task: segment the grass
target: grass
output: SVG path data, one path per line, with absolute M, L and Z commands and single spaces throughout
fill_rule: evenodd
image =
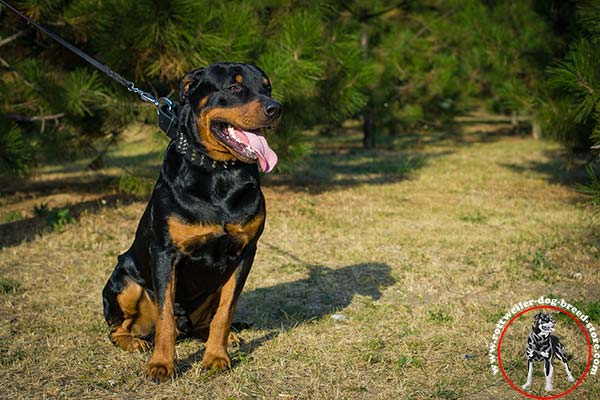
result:
M 264 178 L 269 219 L 234 320 L 252 324 L 240 333 L 244 343 L 231 351 L 234 367 L 227 373 L 211 373 L 199 368 L 204 346 L 191 339 L 177 345 L 178 375 L 174 381 L 158 386 L 145 381 L 142 374 L 148 354 L 128 354 L 110 345 L 103 317 L 100 292 L 115 263 L 117 255 L 129 246 L 146 202 L 117 199 L 77 211 L 77 222 L 0 248 L 0 387 L 5 398 L 294 399 L 522 399 L 499 375 L 491 375 L 486 351 L 497 320 L 515 303 L 550 293 L 585 306 L 598 328 L 600 267 L 598 228 L 590 222 L 590 211 L 582 206 L 583 196 L 564 181 L 570 176 L 556 168 L 558 146 L 521 137 L 486 134 L 470 129 L 470 133 L 432 133 L 421 136 L 414 146 L 404 146 L 402 136 L 385 148 L 369 154 L 356 148 L 361 138 L 351 135 L 342 146 L 333 139 L 315 139 L 317 151 L 299 174 Z M 68 198 L 63 193 L 45 194 L 33 202 L 25 198 L 3 198 L 1 206 L 15 212 L 32 213 L 35 204 L 48 203 L 48 209 L 70 207 L 71 202 L 96 202 L 113 193 L 114 186 L 99 186 L 96 191 L 71 186 Z M 524 375 L 523 347 L 531 321 L 518 319 L 503 347 L 510 376 L 520 383 Z M 153 147 L 145 158 L 137 140 L 111 154 L 112 161 L 142 163 L 141 168 L 158 172 L 160 148 Z M 573 357 L 572 368 L 576 376 L 581 373 L 583 356 L 576 330 L 560 318 L 557 333 Z M 600 399 L 599 378 L 590 377 L 566 399 Z M 77 177 L 76 167 L 55 165 L 35 179 Z M 537 365 L 532 394 L 543 395 L 541 365 Z M 556 386 L 565 389 L 564 371 L 556 364 Z M 144 185 L 134 181 L 121 183 L 136 192 Z M 12 222 L 13 234 L 19 236 L 20 221 Z M 101 172 L 118 178 L 120 171 Z
M 18 290 L 20 286 L 19 282 L 15 281 L 16 280 L 0 278 L 0 294 L 5 294 L 14 293 Z

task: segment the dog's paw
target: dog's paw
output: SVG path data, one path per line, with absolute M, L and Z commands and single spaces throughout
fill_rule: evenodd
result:
M 235 332 L 230 332 L 228 338 L 228 345 L 233 345 L 234 347 L 238 347 L 242 344 L 242 340 L 239 337 Z
M 204 369 L 222 371 L 231 368 L 231 362 L 229 356 L 226 351 L 222 352 L 206 352 L 202 362 L 202 366 Z
M 150 350 L 152 346 L 150 342 L 149 341 L 137 338 L 133 338 L 130 344 L 129 343 L 128 351 L 135 352 L 146 352 Z
M 551 385 L 546 384 L 545 387 L 545 391 L 551 391 L 553 390 L 553 386 Z
M 575 378 L 571 375 L 568 376 L 568 381 L 571 382 L 575 382 Z
M 524 390 L 530 389 L 531 385 L 528 381 L 527 383 L 526 383 L 522 385 L 522 389 L 526 389 Z
M 146 377 L 150 380 L 155 383 L 161 383 L 167 381 L 173 374 L 175 369 L 173 363 L 169 363 L 155 362 L 150 361 L 147 365 L 145 371 Z

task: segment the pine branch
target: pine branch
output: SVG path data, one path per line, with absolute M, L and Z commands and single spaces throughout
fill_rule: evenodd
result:
M 56 114 L 41 116 L 30 116 L 15 114 L 7 114 L 1 115 L 7 119 L 11 119 L 19 121 L 30 122 L 39 121 L 56 120 L 65 116 L 65 113 L 60 113 Z
M 353 10 L 348 4 L 342 3 L 341 6 L 352 15 L 357 18 L 361 22 L 365 22 L 371 19 L 387 13 L 397 8 L 401 8 L 409 3 L 402 1 L 381 10 L 370 13 L 362 12 L 357 12 Z
M 589 94 L 594 95 L 595 93 L 593 88 L 588 84 L 583 76 L 578 72 L 577 71 L 576 76 L 577 81 L 581 87 L 588 91 Z
M 29 30 L 22 30 L 4 39 L 0 40 L 0 47 L 1 47 L 12 42 L 25 34 Z
M 0 57 L 0 64 L 2 64 L 5 68 L 10 69 L 11 69 L 11 67 L 9 63 L 4 60 L 4 59 Z
M 393 10 L 397 8 L 400 8 L 408 3 L 404 2 L 400 2 L 396 4 L 382 10 L 368 14 L 364 15 L 365 20 L 369 20 L 370 19 L 384 14 Z

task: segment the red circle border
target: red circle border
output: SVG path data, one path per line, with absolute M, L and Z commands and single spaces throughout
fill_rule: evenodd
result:
M 497 356 L 499 368 L 505 379 L 513 389 L 526 396 L 534 399 L 543 400 L 556 399 L 565 396 L 579 386 L 583 381 L 589 370 L 592 359 L 592 347 L 590 338 L 586 328 L 585 328 L 580 320 L 567 311 L 559 307 L 548 305 L 541 305 L 539 306 L 531 307 L 523 310 L 511 318 L 501 332 L 497 348 Z M 563 313 L 567 315 L 576 322 L 584 333 L 588 344 L 588 359 L 586 367 L 581 377 L 571 388 L 564 392 L 553 396 L 543 397 L 536 396 L 525 392 L 511 381 L 504 370 L 501 359 L 501 345 L 507 329 L 514 320 L 523 314 L 532 310 L 543 308 L 549 308 Z

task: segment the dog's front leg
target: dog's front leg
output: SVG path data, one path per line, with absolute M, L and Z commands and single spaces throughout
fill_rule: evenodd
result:
M 522 386 L 523 389 L 529 389 L 531 386 L 533 373 L 534 361 L 530 359 L 528 361 L 528 371 L 527 380 L 525 384 L 523 385 Z
M 231 368 L 231 362 L 227 350 L 227 346 L 229 341 L 230 329 L 231 324 L 239 296 L 242 290 L 253 262 L 254 256 L 256 250 L 254 246 L 249 252 L 249 255 L 241 262 L 239 267 L 235 269 L 221 290 L 218 308 L 210 324 L 209 333 L 205 348 L 205 352 L 202 363 L 202 368 L 209 369 L 223 370 Z
M 174 372 L 176 329 L 174 313 L 174 304 L 176 279 L 175 272 L 175 256 L 172 252 L 165 250 L 154 250 L 152 253 L 152 272 L 153 284 L 155 291 L 155 299 L 158 310 L 158 318 L 156 322 L 154 348 L 152 355 L 146 366 L 146 374 L 150 380 L 158 383 L 166 381 Z
M 545 390 L 549 391 L 553 390 L 552 380 L 554 369 L 551 360 L 551 358 L 549 358 L 545 360 L 544 369 L 546 379 Z

